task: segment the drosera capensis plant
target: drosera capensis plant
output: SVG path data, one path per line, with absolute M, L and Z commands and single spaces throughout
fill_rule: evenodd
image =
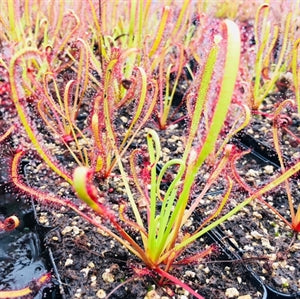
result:
M 46 2 L 41 2 L 36 0 L 14 1 L 5 0 L 0 2 L 1 11 L 6 11 L 8 14 L 2 14 L 0 19 L 1 37 L 2 41 L 9 49 L 1 62 L 3 62 L 16 52 L 26 47 L 36 47 L 41 51 L 47 53 L 48 62 L 57 70 L 65 65 L 64 57 L 66 49 L 70 50 L 70 42 L 74 39 L 85 36 L 87 36 L 87 26 L 85 21 L 90 20 L 90 6 L 86 2 L 69 4 L 66 0 L 58 1 L 53 0 Z
M 99 2 L 99 20 L 96 10 L 96 5 L 89 1 L 93 16 L 91 26 L 94 33 L 95 42 L 100 46 L 99 51 L 104 58 L 109 54 L 110 47 L 107 43 L 113 43 L 115 47 L 117 45 L 122 49 L 145 47 L 148 54 L 153 62 L 158 54 L 160 54 L 161 50 L 169 47 L 169 45 L 185 40 L 193 19 L 194 7 L 191 0 L 184 0 L 180 4 L 175 1 L 170 0 L 161 2 L 158 6 L 155 1 L 138 1 L 116 2 Z M 142 62 L 141 53 L 137 53 L 131 62 Z M 153 29 L 156 31 L 153 35 Z
M 134 195 L 129 185 L 128 178 L 120 158 L 116 158 L 129 201 L 128 204 L 120 204 L 119 219 L 106 215 L 111 215 L 98 199 L 97 189 L 92 181 L 94 173 L 91 169 L 84 167 L 76 168 L 73 175 L 74 186 L 77 196 L 87 203 L 99 216 L 108 218 L 115 230 L 124 237 L 127 242 L 126 247 L 137 256 L 154 272 L 162 276 L 161 283 L 166 279 L 182 286 L 198 298 L 202 297 L 191 290 L 189 286 L 183 283 L 179 284 L 177 279 L 169 273 L 173 265 L 186 247 L 202 234 L 202 226 L 192 235 L 195 239 L 190 236 L 179 237 L 183 225 L 196 208 L 197 204 L 193 204 L 189 210 L 187 208 L 192 188 L 198 171 L 211 152 L 215 150 L 215 145 L 229 109 L 239 66 L 240 43 L 238 26 L 234 23 L 228 20 L 221 24 L 223 36 L 218 36 L 212 45 L 203 72 L 201 85 L 199 88 L 195 102 L 195 111 L 192 118 L 185 151 L 182 159 L 175 159 L 167 161 L 157 176 L 157 166 L 162 156 L 158 134 L 150 128 L 147 134 L 147 143 L 149 159 L 148 170 L 146 166 L 144 177 L 136 172 L 136 161 L 142 153 L 138 150 L 133 151 L 130 158 L 131 170 L 136 188 L 139 190 L 139 196 L 146 207 L 147 220 L 144 222 Z M 202 145 L 198 148 L 192 144 L 197 138 L 198 127 L 203 119 L 203 113 L 208 107 L 206 102 L 208 93 L 213 91 L 209 87 L 213 76 L 218 57 L 218 52 L 224 44 L 220 42 L 220 38 L 224 38 L 226 47 L 226 55 L 223 67 L 222 79 L 218 97 L 215 101 L 216 106 L 213 114 L 207 120 L 207 130 Z M 228 186 L 222 200 L 205 222 L 204 226 L 219 215 L 229 197 L 233 182 L 227 177 Z M 231 146 L 225 148 L 225 153 L 216 167 L 210 178 L 209 186 L 216 180 L 230 158 Z M 176 173 L 166 192 L 162 195 L 160 188 L 164 176 L 173 166 L 177 167 Z M 126 225 L 141 233 L 142 246 L 137 243 L 126 232 Z M 126 216 L 126 211 L 131 207 L 134 217 L 134 221 Z M 199 259 L 199 253 L 194 256 L 186 259 L 190 261 Z M 146 181 L 140 182 L 139 177 L 143 177 Z M 149 183 L 150 191 L 144 189 Z M 198 203 L 202 198 L 198 197 L 196 201 Z M 192 242 L 186 242 L 189 237 Z M 162 203 L 161 209 L 157 207 Z
M 281 145 L 280 137 L 281 133 L 280 131 L 285 131 L 291 134 L 291 138 L 294 138 L 295 143 L 299 144 L 299 138 L 287 129 L 291 121 L 282 111 L 287 108 L 295 110 L 296 105 L 293 100 L 288 99 L 280 103 L 272 115 L 273 120 L 272 129 L 273 140 L 274 148 L 277 154 L 280 170 L 283 175 L 287 170 L 288 166 L 285 165 L 289 162 L 284 160 Z M 295 204 L 293 199 L 291 185 L 290 187 L 291 180 L 294 180 L 288 175 L 282 186 L 286 193 L 288 205 L 288 210 L 291 216 L 282 215 L 275 207 L 262 197 L 257 198 L 262 205 L 267 207 L 270 210 L 284 223 L 293 231 L 295 237 L 300 231 L 300 205 L 294 207 Z M 247 150 L 236 154 L 231 161 L 231 168 L 235 178 L 239 185 L 243 187 L 250 195 L 256 192 L 255 188 L 247 184 L 245 180 L 241 178 L 235 166 L 237 162 L 242 156 L 246 155 L 251 152 L 251 150 Z M 297 167 L 299 160 L 298 162 L 292 167 Z M 290 220 L 287 218 L 290 217 Z
M 34 60 L 38 66 L 45 60 L 45 56 L 35 48 L 25 48 L 14 55 L 9 65 L 9 74 L 12 98 L 22 124 L 30 140 L 40 156 L 49 166 L 53 170 L 72 185 L 72 177 L 56 161 L 55 155 L 46 149 L 46 143 L 42 140 L 51 138 L 56 143 L 58 139 L 64 147 L 61 151 L 66 151 L 74 160 L 76 165 L 91 167 L 102 177 L 107 177 L 111 172 L 115 164 L 115 156 L 112 143 L 118 148 L 119 153 L 124 153 L 136 135 L 151 115 L 156 102 L 158 88 L 156 83 L 142 67 L 135 67 L 131 76 L 126 81 L 127 86 L 124 94 L 124 81 L 123 70 L 129 56 L 138 50 L 132 49 L 122 52 L 115 48 L 112 55 L 103 68 L 103 76 L 97 81 L 93 76 L 89 76 L 89 52 L 86 48 L 86 43 L 82 40 L 78 40 L 83 46 L 79 52 L 79 59 L 74 78 L 61 85 L 56 82 L 59 75 L 49 72 L 45 73 L 42 84 L 37 81 L 33 69 L 30 75 L 31 81 L 35 86 L 36 90 L 32 90 L 33 101 L 28 101 L 24 95 L 24 89 L 28 88 L 28 84 L 24 83 L 22 73 L 19 72 L 18 64 L 19 60 Z M 80 124 L 77 120 L 84 100 L 85 92 L 89 87 L 95 91 L 84 108 L 90 111 L 91 117 L 85 121 L 85 127 L 80 129 Z M 120 111 L 128 109 L 128 127 L 117 126 L 116 122 L 120 115 Z M 44 134 L 36 128 L 42 124 L 48 129 Z M 37 109 L 35 113 L 28 113 L 28 105 Z M 54 94 L 50 92 L 51 86 L 55 90 Z M 73 148 L 69 143 L 74 142 Z
M 35 60 L 19 59 L 18 64 L 23 70 L 23 86 L 25 94 L 28 98 L 35 97 L 37 93 L 35 83 L 43 84 L 42 83 L 46 74 L 54 74 L 54 76 L 62 73 L 70 68 L 80 70 L 80 64 L 83 60 L 82 56 L 85 49 L 91 53 L 90 47 L 86 49 L 85 42 L 89 44 L 92 32 L 89 28 L 89 21 L 92 17 L 91 7 L 95 8 L 93 1 L 87 2 L 70 3 L 64 0 L 59 1 L 53 0 L 46 2 L 41 2 L 36 0 L 14 1 L 5 0 L 0 2 L 1 10 L 9 13 L 1 15 L 0 22 L 2 45 L 7 49 L 2 54 L 0 58 L 0 65 L 7 71 L 8 71 L 11 60 L 21 50 L 33 48 L 44 56 L 37 67 Z M 35 72 L 35 80 L 32 82 L 31 70 Z M 93 55 L 93 63 L 95 64 L 96 59 Z M 83 41 L 79 46 L 79 41 Z M 84 87 L 80 90 L 83 91 Z
M 158 89 L 156 81 L 152 79 L 152 76 L 142 67 L 135 67 L 130 77 L 124 81 L 129 85 L 124 96 L 118 96 L 124 82 L 122 75 L 122 67 L 128 63 L 127 59 L 137 50 L 133 49 L 121 52 L 116 49 L 115 54 L 104 69 L 104 77 L 102 87 L 104 92 L 100 92 L 94 99 L 91 123 L 91 128 L 94 144 L 94 150 L 97 156 L 92 165 L 96 171 L 100 166 L 106 171 L 105 175 L 109 174 L 116 163 L 116 151 L 122 155 L 126 150 L 143 126 L 151 116 L 157 100 Z M 125 130 L 121 126 L 117 127 L 113 122 L 119 117 L 118 112 L 127 106 L 131 110 L 128 115 L 128 118 Z M 107 158 L 104 161 L 103 157 Z
M 61 198 L 44 191 L 38 190 L 26 185 L 22 180 L 18 172 L 20 163 L 22 158 L 25 153 L 19 150 L 14 157 L 12 164 L 12 182 L 22 191 L 32 196 L 43 205 L 63 206 L 69 208 L 98 228 L 122 244 L 134 254 L 138 257 L 144 257 L 144 252 L 130 235 L 119 226 L 115 227 L 116 234 L 105 224 L 101 222 L 88 211 L 84 210 L 73 203 L 71 199 Z M 283 183 L 287 179 L 300 171 L 300 162 L 291 167 L 282 174 L 254 193 L 235 207 L 229 212 L 220 218 L 211 223 L 192 236 L 188 236 L 179 244 L 174 247 L 174 252 L 182 252 L 182 248 L 187 246 L 201 236 L 240 211 L 252 201 L 270 191 Z M 82 199 L 96 211 L 105 214 L 100 214 L 106 219 L 113 219 L 113 221 L 124 220 L 123 210 L 124 206 L 120 206 L 120 211 L 119 218 L 109 210 L 107 206 L 99 203 L 97 199 L 97 190 L 95 186 L 88 181 L 93 177 L 91 171 L 85 167 L 81 167 L 76 170 L 75 177 L 79 180 L 76 188 Z M 162 277 L 186 289 L 190 292 L 197 298 L 202 298 L 199 294 L 195 293 L 190 287 L 169 273 L 159 268 L 151 269 L 150 269 L 158 274 Z M 179 264 L 184 264 L 184 260 L 195 262 L 209 254 L 215 249 L 212 246 L 206 250 L 186 259 L 179 261 Z M 138 224 L 128 220 L 125 220 L 126 225 L 134 229 L 139 231 L 141 235 L 147 236 L 146 232 L 139 227 Z M 211 220 L 220 213 L 222 207 L 219 204 L 209 218 Z M 158 140 L 156 133 L 152 130 L 154 138 Z M 125 180 L 125 187 L 130 189 Z M 139 271 L 142 273 L 150 273 L 147 271 Z M 135 201 L 130 191 L 131 196 L 131 200 Z M 26 288 L 26 292 L 30 291 Z
M 252 108 L 258 110 L 260 106 L 269 93 L 274 89 L 276 81 L 278 80 L 282 73 L 288 71 L 292 62 L 292 68 L 295 68 L 295 59 L 296 51 L 295 47 L 297 44 L 295 40 L 295 24 L 299 11 L 299 4 L 296 0 L 291 6 L 287 5 L 284 9 L 288 8 L 282 19 L 282 23 L 275 19 L 271 11 L 271 5 L 268 3 L 261 4 L 257 10 L 255 18 L 254 33 L 256 45 L 254 68 L 254 81 L 252 94 L 253 98 Z
M 188 63 L 187 58 L 192 51 L 192 58 L 194 51 L 189 50 L 197 36 L 194 32 L 201 31 L 201 26 L 198 26 L 197 18 L 194 11 L 195 7 L 191 0 L 184 0 L 180 5 L 175 1 L 165 1 L 159 5 L 154 1 L 148 1 L 108 2 L 100 2 L 100 20 L 99 22 L 94 6 L 93 13 L 93 41 L 99 50 L 101 60 L 105 60 L 111 53 L 112 47 L 117 47 L 123 49 L 136 48 L 141 50 L 131 55 L 129 62 L 126 66 L 128 74 L 131 72 L 134 65 L 141 66 L 151 71 L 156 78 L 159 90 L 157 104 L 155 110 L 155 118 L 160 129 L 165 129 L 170 125 L 181 120 L 182 118 L 177 119 L 171 106 L 175 96 L 176 90 L 180 88 L 180 79 L 184 74 L 186 69 L 188 73 L 192 76 Z M 100 65 L 94 54 L 92 60 L 95 65 L 99 65 L 97 69 L 98 73 L 101 74 Z M 148 61 L 144 62 L 147 56 Z
M 292 107 L 297 105 L 291 100 L 285 100 L 278 106 L 274 113 L 274 117 L 272 129 L 273 129 L 273 137 L 274 147 L 277 153 L 280 165 L 281 171 L 283 174 L 286 170 L 287 166 L 285 161 L 284 161 L 282 152 L 279 139 L 280 139 L 280 128 L 288 124 L 283 123 L 280 117 L 283 109 L 289 106 Z M 288 177 L 284 184 L 287 197 L 290 214 L 291 222 L 287 221 L 285 217 L 281 217 L 286 224 L 296 233 L 300 233 L 300 204 L 294 209 L 294 203 L 292 195 L 292 191 L 290 185 Z M 278 212 L 275 214 L 280 215 Z
M 44 51 L 48 46 L 48 52 L 51 48 L 51 43 L 49 40 L 49 26 L 47 18 L 43 14 L 42 9 L 38 10 L 38 4 L 32 1 L 29 6 L 29 1 L 25 1 L 23 8 L 19 2 L 11 1 L 1 1 L 1 9 L 8 12 L 6 15 L 2 15 L 0 20 L 1 32 L 1 37 L 3 42 L 9 50 L 2 56 L 0 61 L 2 66 L 4 66 L 8 71 L 8 64 L 11 57 L 15 52 L 28 46 L 34 46 Z M 46 70 L 46 65 L 40 67 L 40 71 L 41 73 Z M 61 25 L 59 21 L 57 25 L 56 22 L 52 22 L 52 26 Z M 61 4 L 59 10 L 61 17 L 63 12 L 61 10 Z

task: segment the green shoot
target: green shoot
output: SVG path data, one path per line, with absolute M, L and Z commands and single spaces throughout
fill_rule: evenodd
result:
M 285 19 L 284 27 L 284 31 L 282 39 L 282 44 L 276 61 L 272 61 L 271 55 L 279 35 L 279 29 L 278 25 L 271 24 L 270 17 L 270 8 L 268 3 L 263 3 L 257 11 L 255 21 L 255 38 L 257 45 L 257 51 L 255 65 L 255 78 L 253 90 L 253 108 L 257 110 L 263 101 L 273 88 L 281 73 L 287 66 L 286 60 L 289 47 L 289 35 L 293 26 L 291 22 L 292 18 L 292 12 L 288 13 Z M 262 75 L 266 70 L 270 71 L 272 74 L 269 79 L 265 80 L 261 85 Z M 271 66 L 273 62 L 274 67 Z
M 298 54 L 300 46 L 300 39 L 297 39 L 294 43 L 293 49 L 292 52 L 292 69 L 293 79 L 295 90 L 295 94 L 296 102 L 298 109 L 298 114 L 300 114 L 300 73 L 299 58 L 299 54 Z

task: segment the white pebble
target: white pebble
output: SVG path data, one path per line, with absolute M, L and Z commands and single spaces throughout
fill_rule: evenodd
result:
M 145 299 L 160 299 L 160 297 L 158 293 L 154 290 L 152 290 L 148 292 L 144 298 Z
M 108 283 L 110 283 L 114 282 L 114 275 L 111 273 L 107 271 L 105 271 L 102 275 L 103 282 L 104 281 Z
M 73 265 L 74 261 L 72 260 L 74 259 L 68 258 L 65 263 L 65 266 Z
M 79 271 L 82 272 L 84 277 L 87 277 L 90 270 L 89 268 L 84 268 Z
M 262 234 L 258 233 L 260 232 L 255 231 L 251 231 L 251 236 L 255 238 L 256 240 L 260 240 L 262 238 Z
M 253 169 L 249 169 L 246 174 L 246 176 L 253 177 L 258 177 L 259 175 L 259 171 Z
M 195 272 L 189 270 L 185 272 L 185 276 L 188 277 L 194 278 L 196 274 L 195 273 Z
M 97 298 L 101 298 L 99 299 L 104 298 L 106 297 L 106 293 L 103 289 L 99 289 L 96 294 Z
M 229 298 L 234 298 L 239 296 L 239 291 L 235 288 L 234 287 L 226 289 L 225 294 L 226 297 Z
M 71 226 L 67 226 L 62 230 L 61 234 L 62 232 L 62 235 L 64 235 L 72 231 L 72 227 Z
M 274 167 L 271 165 L 266 165 L 264 168 L 265 173 L 268 174 L 273 174 L 274 172 Z

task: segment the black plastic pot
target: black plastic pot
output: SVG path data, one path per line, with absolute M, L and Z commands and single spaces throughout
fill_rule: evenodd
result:
M 226 240 L 225 242 L 224 235 L 218 227 L 207 233 L 208 237 L 210 238 L 213 243 L 217 244 L 220 249 L 222 253 L 220 257 L 220 259 L 224 259 L 224 263 L 226 263 L 226 260 L 231 263 L 243 261 L 240 255 L 238 254 L 238 250 L 234 251 L 230 249 L 231 245 L 230 247 Z M 272 297 L 268 297 L 268 292 L 266 287 L 258 276 L 253 272 L 251 268 L 244 264 L 243 265 L 244 269 L 251 284 L 254 285 L 257 289 L 262 295 L 261 299 L 268 299 Z
M 41 241 L 43 252 L 46 259 L 48 269 L 50 269 L 52 274 L 51 286 L 46 288 L 43 293 L 43 298 L 50 299 L 65 299 L 65 294 L 62 282 L 52 253 L 51 248 L 44 246 L 44 241 L 48 233 L 54 229 L 53 227 L 43 225 L 39 222 L 36 211 L 35 204 L 33 199 L 30 200 L 31 204 L 32 210 L 35 226 L 35 230 L 39 237 Z M 24 160 L 22 164 L 22 170 L 25 178 L 27 177 L 26 173 L 26 169 L 29 161 Z
M 51 287 L 46 289 L 44 292 L 44 297 L 42 298 L 53 299 L 63 299 L 65 298 L 64 289 L 62 285 L 62 282 L 60 278 L 54 258 L 51 249 L 52 248 L 46 247 L 43 244 L 44 255 L 45 253 L 48 269 L 51 269 L 52 274 Z M 46 226 L 40 224 L 37 217 L 34 203 L 32 200 L 32 205 L 34 214 L 35 222 L 36 223 L 35 228 L 40 238 L 40 239 L 44 241 L 47 235 L 54 228 Z
M 266 286 L 268 294 L 268 299 L 299 299 L 300 297 L 300 292 L 299 292 L 295 294 L 287 294 L 280 292 L 269 286 Z
M 232 141 L 240 147 L 244 149 L 251 149 L 251 153 L 257 157 L 263 162 L 267 162 L 270 165 L 272 165 L 277 168 L 280 167 L 280 164 L 276 151 L 268 146 L 268 145 L 264 143 L 259 141 L 243 131 L 240 131 L 235 137 Z M 287 159 L 287 157 L 284 158 Z
M 263 298 L 268 299 L 300 299 L 300 292 L 295 293 L 293 294 L 289 294 L 283 293 L 279 291 L 264 283 L 255 272 L 249 265 L 245 265 L 246 268 L 252 281 L 258 288 L 258 290 L 263 290 Z M 221 244 L 221 248 L 225 251 L 226 256 L 231 260 L 242 260 L 242 255 L 238 248 L 231 242 L 229 240 L 223 241 L 225 235 L 217 228 L 208 233 L 217 244 Z M 234 248 L 235 251 L 228 249 L 228 243 L 230 243 L 230 247 Z
M 10 290 L 19 289 L 28 286 L 31 282 L 44 274 L 52 270 L 52 263 L 48 254 L 43 245 L 43 239 L 39 232 L 38 225 L 36 221 L 31 203 L 26 203 L 22 200 L 18 200 L 14 194 L 0 194 L 0 216 L 4 218 L 12 215 L 16 215 L 20 221 L 19 227 L 9 232 L 0 232 L 0 288 L 4 290 Z M 57 290 L 57 282 L 53 279 L 51 283 L 44 286 L 34 294 L 34 299 L 39 299 L 43 298 L 50 299 L 59 298 Z
M 0 232 L 0 290 L 13 290 L 22 288 L 27 286 L 34 280 L 42 276 L 43 274 L 51 272 L 52 276 L 51 281 L 38 290 L 33 296 L 34 299 L 62 299 L 63 297 L 60 293 L 60 288 L 59 277 L 50 251 L 44 245 L 44 236 L 50 229 L 42 226 L 38 223 L 33 203 L 30 199 L 19 196 L 10 182 L 8 172 L 9 159 L 6 160 L 4 155 L 0 170 L 0 217 L 4 219 L 15 214 L 18 218 L 21 224 L 15 229 L 8 232 Z
M 275 169 L 280 169 L 280 163 L 276 151 L 268 146 L 268 145 L 264 143 L 259 141 L 248 134 L 242 131 L 232 141 L 238 146 L 244 150 L 247 149 L 251 149 L 251 156 L 262 165 L 273 165 Z M 289 294 L 281 292 L 270 286 L 266 284 L 261 281 L 267 291 L 267 297 L 265 298 L 272 299 L 295 299 L 300 298 L 300 292 Z M 259 278 L 251 268 L 250 266 L 247 266 L 248 270 L 253 273 L 251 274 L 259 280 Z M 239 249 L 233 244 L 229 244 L 237 251 L 237 255 L 239 255 Z M 282 158 L 288 163 L 290 158 L 284 157 Z M 294 176 L 299 178 L 299 174 Z M 220 230 L 218 233 L 220 234 Z

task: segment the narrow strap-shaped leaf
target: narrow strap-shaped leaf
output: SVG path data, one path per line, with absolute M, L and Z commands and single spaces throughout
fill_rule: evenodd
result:
M 51 160 L 46 152 L 38 140 L 36 135 L 28 119 L 25 111 L 20 101 L 18 92 L 18 88 L 16 80 L 16 67 L 17 63 L 21 57 L 29 57 L 38 61 L 40 58 L 39 53 L 36 48 L 30 47 L 26 47 L 28 48 L 23 49 L 18 52 L 13 56 L 9 66 L 9 75 L 11 86 L 11 95 L 18 114 L 21 122 L 28 136 L 38 153 L 51 169 L 57 173 L 60 176 L 65 179 L 68 183 L 72 184 L 72 179 L 63 171 Z

